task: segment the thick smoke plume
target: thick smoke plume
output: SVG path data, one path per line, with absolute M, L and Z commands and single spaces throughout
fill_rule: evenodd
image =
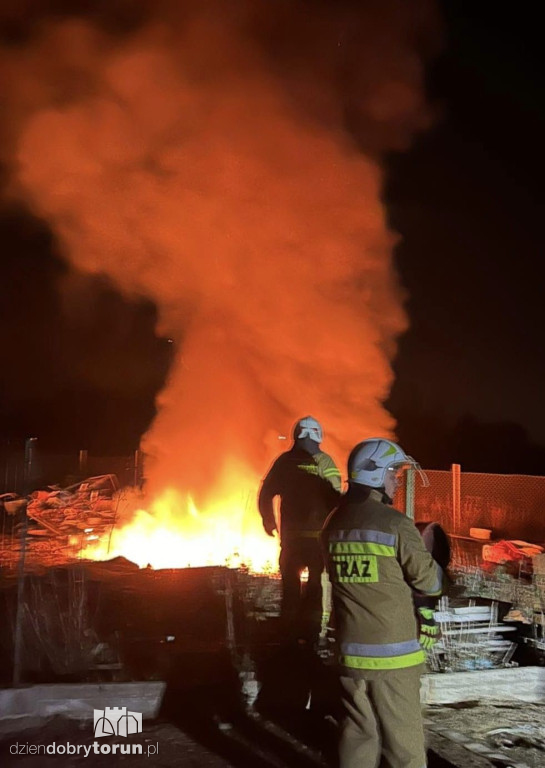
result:
M 143 441 L 152 488 L 174 485 L 201 495 L 232 461 L 261 474 L 279 445 L 275 438 L 299 417 L 311 412 L 324 423 L 329 447 L 337 456 L 366 435 L 392 433 L 394 422 L 381 404 L 390 389 L 395 340 L 407 325 L 392 259 L 393 234 L 388 231 L 382 197 L 381 157 L 387 150 L 403 148 L 427 119 L 422 99 L 422 58 L 431 51 L 434 24 L 427 3 L 392 0 L 356 3 L 208 2 L 182 4 L 151 1 L 142 5 L 139 27 L 111 30 L 97 19 L 42 16 L 26 39 L 2 51 L 5 96 L 13 121 L 3 126 L 13 187 L 54 229 L 67 260 L 80 272 L 107 275 L 127 297 L 145 296 L 157 303 L 160 320 L 158 332 L 173 339 L 178 350 L 166 388 L 158 396 L 158 415 Z

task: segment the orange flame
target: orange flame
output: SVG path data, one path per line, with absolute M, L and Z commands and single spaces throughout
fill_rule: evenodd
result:
M 381 156 L 406 147 L 413 133 L 426 125 L 421 55 L 433 51 L 435 15 L 431 4 L 393 0 L 359 5 L 361 9 L 319 7 L 310 17 L 305 3 L 263 4 L 240 2 L 232 15 L 219 0 L 185 4 L 155 0 L 139 26 L 117 37 L 88 20 L 50 19 L 26 44 L 0 53 L 3 93 L 12 122 L 9 165 L 14 186 L 38 215 L 50 222 L 63 254 L 79 274 L 107 276 L 126 297 L 153 300 L 158 312 L 158 331 L 177 346 L 168 382 L 157 398 L 157 416 L 143 440 L 150 505 L 113 535 L 108 554 L 121 553 L 143 565 L 190 564 L 244 560 L 259 569 L 274 561 L 276 544 L 264 536 L 254 503 L 258 480 L 279 447 L 274 437 L 309 412 L 323 422 L 327 439 L 323 449 L 341 458 L 357 441 L 373 434 L 392 435 L 395 421 L 383 406 L 393 378 L 391 361 L 407 321 L 391 253 L 395 240 L 384 214 Z M 228 455 L 240 462 L 228 481 L 221 478 Z M 93 553 L 108 552 L 104 541 Z
M 278 540 L 265 535 L 256 509 L 255 492 L 258 480 L 250 471 L 232 464 L 230 472 L 225 474 L 212 499 L 201 509 L 197 508 L 192 496 L 173 487 L 167 488 L 144 509 L 136 497 L 126 499 L 126 504 L 135 510 L 131 521 L 114 529 L 111 535 L 104 535 L 99 541 L 88 544 L 81 553 L 83 559 L 102 560 L 122 556 L 142 567 L 171 568 L 222 565 L 230 567 L 246 567 L 253 572 L 273 572 L 277 570 L 278 554 Z

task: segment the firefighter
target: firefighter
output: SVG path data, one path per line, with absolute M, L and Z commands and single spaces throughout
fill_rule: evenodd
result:
M 319 422 L 310 415 L 296 422 L 293 432 L 293 446 L 276 459 L 264 479 L 259 493 L 258 506 L 266 533 L 272 537 L 278 528 L 272 501 L 277 495 L 280 499 L 279 525 L 281 549 L 279 563 L 283 586 L 282 617 L 289 636 L 296 634 L 298 640 L 314 642 L 320 633 L 323 615 L 322 600 L 322 576 L 325 564 L 320 541 L 321 530 L 325 520 L 340 498 L 341 475 L 332 458 L 319 449 L 324 435 Z M 308 582 L 303 594 L 301 588 L 301 572 L 308 567 Z
M 340 768 L 376 768 L 379 764 L 394 768 L 426 768 L 426 758 L 419 692 L 425 653 L 422 648 L 432 645 L 439 632 L 428 612 L 419 613 L 419 628 L 414 613 L 413 591 L 430 596 L 440 596 L 443 573 L 427 550 L 420 534 L 412 521 L 390 506 L 403 469 L 409 467 L 420 468 L 397 444 L 387 439 L 373 438 L 359 443 L 351 452 L 348 462 L 348 491 L 326 522 L 322 536 L 332 588 L 339 655 L 339 670 L 343 711 L 343 719 L 339 746 Z

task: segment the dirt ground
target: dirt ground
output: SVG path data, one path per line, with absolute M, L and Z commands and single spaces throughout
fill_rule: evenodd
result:
M 3 737 L 0 741 L 0 767 L 5 768 L 41 768 L 45 766 L 64 768 L 104 768 L 119 764 L 124 768 L 144 768 L 148 766 L 159 768 L 322 768 L 335 765 L 335 759 L 332 753 L 318 761 L 314 757 L 295 751 L 288 745 L 275 749 L 263 733 L 251 733 L 225 722 L 214 723 L 215 733 L 206 731 L 190 734 L 171 723 L 163 722 L 145 723 L 141 734 L 128 737 L 114 737 L 94 738 L 92 724 L 60 718 L 54 718 L 44 726 Z M 430 752 L 428 768 L 452 768 L 451 764 Z M 122 742 L 126 751 L 136 746 L 138 754 L 122 754 L 119 749 L 113 752 L 113 745 Z M 56 748 L 57 754 L 46 754 L 47 746 L 51 753 Z M 468 766 L 473 765 L 468 752 Z M 467 765 L 464 761 L 455 765 Z
M 506 765 L 514 764 L 525 765 L 529 768 L 543 768 L 545 764 L 545 705 L 529 704 L 519 702 L 500 701 L 486 704 L 469 702 L 457 705 L 427 707 L 426 718 L 433 726 L 463 734 L 467 737 L 468 741 L 485 745 L 492 751 L 504 754 L 506 758 Z
M 100 768 L 118 763 L 125 768 L 151 766 L 157 768 L 232 768 L 232 763 L 209 747 L 204 746 L 172 724 L 162 723 L 144 724 L 143 733 L 125 738 L 113 737 L 94 738 L 92 723 L 81 724 L 75 721 L 56 718 L 42 728 L 22 731 L 18 734 L 5 737 L 0 743 L 0 764 L 4 768 L 36 768 L 43 765 L 67 768 Z M 116 753 L 100 754 L 100 748 L 107 752 L 107 746 L 113 751 L 113 745 L 122 743 L 125 748 L 141 747 L 142 754 L 120 754 L 118 749 Z M 77 754 L 43 754 L 43 746 L 57 748 L 69 745 L 74 749 L 80 748 Z M 32 747 L 42 745 L 39 754 L 28 754 Z M 95 753 L 94 743 L 99 754 Z

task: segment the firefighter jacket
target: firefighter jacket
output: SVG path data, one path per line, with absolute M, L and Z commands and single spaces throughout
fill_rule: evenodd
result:
M 361 486 L 352 486 L 326 522 L 322 537 L 332 588 L 333 606 L 335 611 L 341 675 L 367 678 L 372 671 L 394 670 L 419 665 L 425 661 L 425 654 L 419 645 L 412 590 L 428 595 L 441 595 L 442 571 L 428 552 L 420 534 L 412 521 L 383 501 L 379 491 Z
M 275 461 L 263 481 L 257 504 L 264 523 L 273 528 L 275 524 L 273 501 L 275 496 L 280 496 L 280 539 L 283 544 L 295 538 L 319 538 L 322 527 L 328 515 L 338 502 L 340 497 L 341 481 L 340 473 L 333 460 L 328 454 L 319 451 L 313 455 L 295 445 L 292 449 L 280 455 Z

